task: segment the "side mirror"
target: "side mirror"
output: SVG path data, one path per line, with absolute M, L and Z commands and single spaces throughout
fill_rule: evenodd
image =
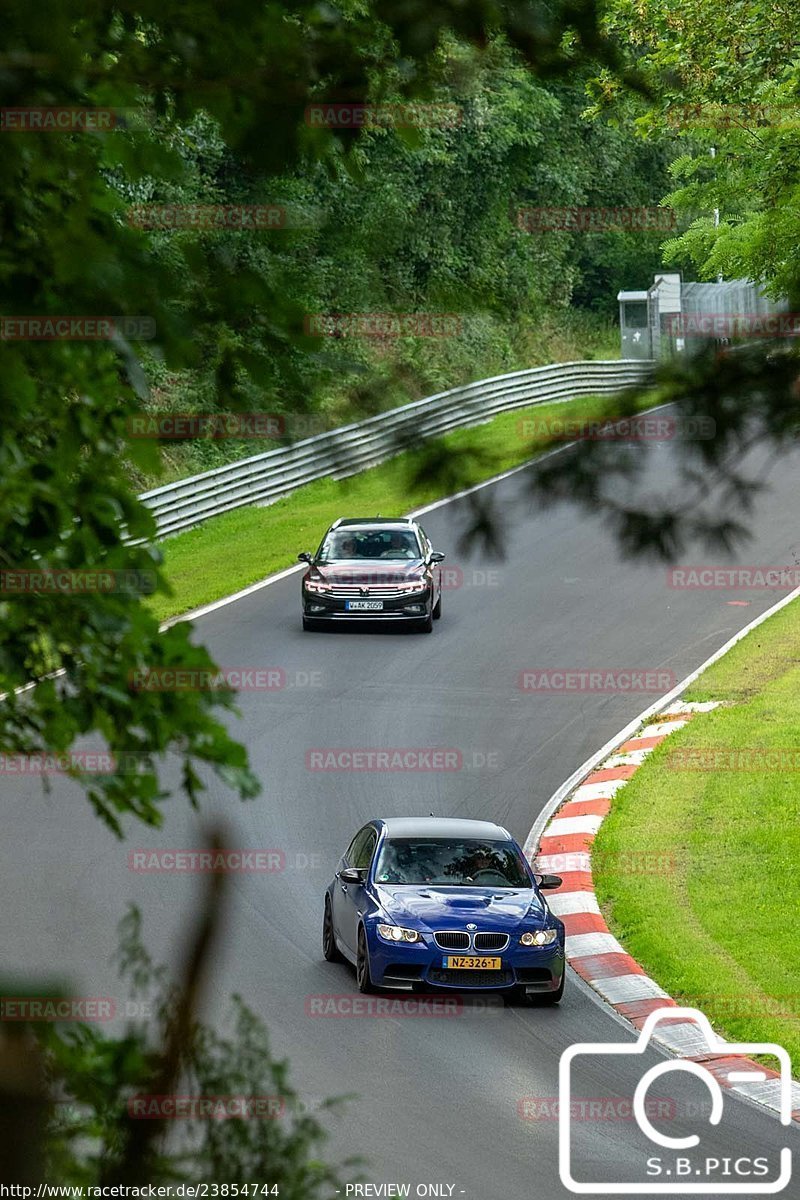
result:
M 432 551 L 430 555 L 430 559 L 431 563 L 439 563 L 445 560 L 446 554 L 442 552 L 436 551 Z
M 562 877 L 555 875 L 543 874 L 536 876 L 537 883 L 540 890 L 549 890 L 557 888 L 561 886 L 563 882 Z
M 301 552 L 298 556 L 298 561 L 301 561 L 309 563 L 313 562 L 313 556 L 308 552 Z
M 362 884 L 366 877 L 366 870 L 349 867 L 342 870 L 339 874 L 339 878 L 341 882 L 345 883 Z

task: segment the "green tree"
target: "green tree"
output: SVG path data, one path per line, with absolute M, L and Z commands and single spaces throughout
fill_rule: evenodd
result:
M 749 0 L 732 7 L 717 0 L 694 0 L 677 8 L 664 0 L 614 0 L 608 11 L 606 26 L 610 35 L 627 45 L 628 59 L 649 83 L 654 100 L 647 106 L 623 96 L 611 73 L 601 74 L 595 85 L 598 110 L 609 107 L 635 123 L 642 135 L 677 143 L 671 171 L 678 186 L 664 199 L 687 217 L 687 230 L 667 247 L 667 259 L 683 266 L 692 265 L 702 279 L 713 279 L 719 272 L 730 278 L 746 277 L 764 283 L 773 296 L 788 295 L 795 302 L 800 290 L 800 173 L 798 169 L 800 149 L 800 29 L 794 8 Z M 719 225 L 714 222 L 713 209 L 720 209 Z
M 142 600 L 147 590 L 165 588 L 149 516 L 133 496 L 123 462 L 153 465 L 146 443 L 131 441 L 129 423 L 147 393 L 141 353 L 168 371 L 203 368 L 209 394 L 222 410 L 244 409 L 255 388 L 269 390 L 298 371 L 298 354 L 305 351 L 300 304 L 286 294 L 298 271 L 256 256 L 249 262 L 219 239 L 173 238 L 162 255 L 127 220 L 127 208 L 157 180 L 191 190 L 201 158 L 206 181 L 220 174 L 229 154 L 253 176 L 282 178 L 302 161 L 332 163 L 353 138 L 345 131 L 313 129 L 302 121 L 306 104 L 321 95 L 429 97 L 439 70 L 435 57 L 445 30 L 478 45 L 503 34 L 534 70 L 562 70 L 591 53 L 613 62 L 614 52 L 598 35 L 594 7 L 520 6 L 432 4 L 250 5 L 238 0 L 223 11 L 208 3 L 81 6 L 46 0 L 34 25 L 22 0 L 11 0 L 4 11 L 5 52 L 0 82 L 5 117 L 0 175 L 3 252 L 0 264 L 4 316 L 145 317 L 152 339 L 118 325 L 108 340 L 19 340 L 7 323 L 0 345 L 0 532 L 4 585 L 0 599 L 0 687 L 6 693 L 0 746 L 12 752 L 69 751 L 79 736 L 97 737 L 132 769 L 88 777 L 74 767 L 98 813 L 118 832 L 125 811 L 155 824 L 164 795 L 157 772 L 158 756 L 173 750 L 183 757 L 183 787 L 193 801 L 203 786 L 197 764 L 209 763 L 245 797 L 257 790 L 243 753 L 214 716 L 233 697 L 214 691 L 171 695 L 132 689 L 131 674 L 143 666 L 210 666 L 204 650 L 191 647 L 186 626 L 160 633 Z M 14 592 L 14 573 L 64 569 L 136 572 L 133 586 L 90 595 L 55 593 L 39 579 L 22 595 Z M 113 114 L 98 131 L 36 132 L 10 128 L 8 110 L 79 105 Z M 21 697 L 14 693 L 33 678 L 43 682 Z M 348 155 L 346 169 L 356 169 L 358 155 Z

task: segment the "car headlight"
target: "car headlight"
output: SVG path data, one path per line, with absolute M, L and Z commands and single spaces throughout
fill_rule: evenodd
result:
M 523 946 L 536 946 L 538 947 L 552 944 L 556 940 L 558 932 L 557 929 L 544 929 L 531 932 L 526 932 L 522 934 L 520 941 Z
M 310 579 L 311 578 L 304 580 L 304 586 L 307 591 L 319 593 L 328 592 L 332 585 L 325 581 Z
M 405 596 L 412 593 L 426 590 L 428 586 L 427 581 L 423 578 L 418 579 L 409 579 L 395 580 L 391 581 L 391 585 L 396 594 Z
M 422 942 L 422 936 L 415 930 L 409 929 L 394 925 L 386 924 L 377 924 L 377 930 L 381 938 L 390 942 L 402 942 L 413 943 Z

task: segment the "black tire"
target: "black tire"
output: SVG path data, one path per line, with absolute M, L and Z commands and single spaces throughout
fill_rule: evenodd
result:
M 439 596 L 433 609 L 432 616 L 434 620 L 440 619 L 442 614 L 442 597 L 440 591 Z
M 373 994 L 377 990 L 372 982 L 370 971 L 368 950 L 363 925 L 359 925 L 356 971 L 358 991 L 363 994 Z
M 547 1007 L 556 1005 L 562 1000 L 564 992 L 566 969 L 562 975 L 560 986 L 556 991 L 543 993 L 525 993 L 525 1003 L 530 1006 L 535 1007 Z
M 324 909 L 322 947 L 323 945 L 323 954 L 326 961 L 340 963 L 344 961 L 343 957 L 337 948 L 333 932 L 333 925 L 330 898 L 326 894 Z

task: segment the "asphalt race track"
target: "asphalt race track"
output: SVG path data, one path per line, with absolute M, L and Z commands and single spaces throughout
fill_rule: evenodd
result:
M 521 668 L 631 668 L 672 671 L 678 681 L 785 591 L 671 590 L 665 567 L 623 561 L 602 525 L 570 507 L 542 514 L 525 498 L 525 471 L 492 486 L 497 507 L 510 524 L 504 562 L 461 556 L 455 547 L 467 516 L 464 500 L 446 504 L 420 519 L 434 542 L 463 573 L 463 585 L 444 592 L 443 617 L 430 636 L 366 627 L 311 634 L 301 633 L 298 574 L 199 619 L 198 632 L 223 667 L 277 667 L 286 672 L 285 688 L 242 693 L 238 731 L 265 786 L 261 798 L 245 806 L 213 782 L 203 817 L 222 814 L 233 846 L 277 848 L 287 857 L 284 871 L 232 875 L 225 932 L 218 950 L 208 1011 L 217 1015 L 228 994 L 238 992 L 268 1022 L 275 1050 L 291 1059 L 293 1081 L 311 1107 L 328 1095 L 357 1094 L 332 1125 L 331 1154 L 365 1154 L 369 1182 L 444 1185 L 470 1200 L 555 1200 L 569 1194 L 558 1179 L 558 1121 L 522 1119 L 518 1106 L 524 1097 L 536 1097 L 544 1114 L 557 1096 L 560 1053 L 573 1042 L 633 1041 L 631 1034 L 570 975 L 562 1006 L 551 1010 L 492 1005 L 447 1017 L 313 1017 L 306 1012 L 309 996 L 356 993 L 353 972 L 321 960 L 322 891 L 355 829 L 372 815 L 429 814 L 491 818 L 523 842 L 538 812 L 558 785 L 618 729 L 657 698 L 657 693 L 528 695 L 516 686 Z M 65 979 L 79 995 L 125 998 L 110 959 L 116 943 L 116 925 L 130 899 L 143 908 L 145 941 L 157 956 L 173 962 L 198 881 L 194 875 L 132 873 L 126 862 L 134 847 L 198 847 L 200 821 L 180 798 L 168 805 L 162 831 L 132 826 L 123 845 L 100 824 L 75 786 L 58 780 L 48 796 L 37 781 L 4 782 L 0 874 L 5 910 L 16 918 L 0 923 L 0 957 L 4 977 Z M 733 1160 L 800 1146 L 797 1133 L 728 1093 L 722 1124 L 714 1131 L 695 1118 L 708 1094 L 692 1080 L 659 1083 L 671 1134 L 701 1133 L 703 1153 Z M 797 482 L 799 454 L 778 461 L 752 518 L 753 540 L 736 561 L 764 565 L 793 564 L 799 544 Z M 649 1153 L 632 1121 L 605 1118 L 577 1123 L 575 1171 L 582 1178 L 641 1182 Z M 328 748 L 447 748 L 461 751 L 461 769 L 441 772 L 308 770 L 307 751 Z M 625 1058 L 592 1063 L 576 1080 L 573 1093 L 584 1098 L 631 1097 L 642 1070 Z M 668 494 L 672 476 L 671 447 L 664 443 L 651 449 L 647 488 Z M 718 563 L 722 556 L 696 550 L 688 561 Z M 796 1180 L 784 1195 L 800 1195 Z

